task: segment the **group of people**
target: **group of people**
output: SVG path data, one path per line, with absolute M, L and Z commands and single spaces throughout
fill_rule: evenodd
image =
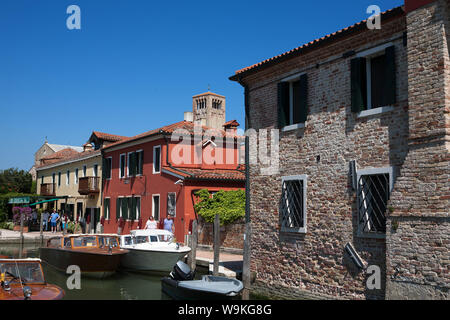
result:
M 44 231 L 48 231 L 48 227 L 50 223 L 51 233 L 55 233 L 59 230 L 64 231 L 67 227 L 67 225 L 70 220 L 66 213 L 61 216 L 59 214 L 56 210 L 52 210 L 54 211 L 50 215 L 48 212 L 44 212 L 43 215 L 43 229 Z
M 173 217 L 169 215 L 169 216 L 166 217 L 163 222 L 163 229 L 171 232 L 174 233 L 174 228 Z M 157 229 L 157 222 L 155 221 L 153 216 L 150 216 L 147 221 L 144 229 Z

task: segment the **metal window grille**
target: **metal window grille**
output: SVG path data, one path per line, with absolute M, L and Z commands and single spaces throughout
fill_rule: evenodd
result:
M 386 233 L 386 209 L 390 194 L 389 174 L 375 174 L 373 175 L 362 175 L 358 181 L 358 202 L 359 224 L 362 232 L 367 233 Z
M 282 194 L 280 207 L 280 211 L 281 227 L 285 229 L 297 229 L 304 228 L 304 214 L 305 216 L 304 207 L 304 180 L 289 180 L 283 182 L 282 187 Z

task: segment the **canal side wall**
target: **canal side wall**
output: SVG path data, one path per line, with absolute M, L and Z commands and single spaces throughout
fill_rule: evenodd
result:
M 230 248 L 239 249 L 243 250 L 244 240 L 244 233 L 245 225 L 243 221 L 239 219 L 239 221 L 226 225 L 220 227 L 220 246 L 226 248 Z M 198 226 L 198 244 L 206 246 L 212 246 L 214 242 L 214 232 L 212 223 L 207 223 L 203 220 L 200 220 Z

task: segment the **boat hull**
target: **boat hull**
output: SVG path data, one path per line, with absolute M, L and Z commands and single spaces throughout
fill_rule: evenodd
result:
M 48 248 L 40 248 L 40 256 L 43 261 L 60 271 L 66 272 L 68 267 L 72 265 L 75 265 L 79 267 L 83 276 L 99 278 L 104 278 L 113 275 L 117 270 L 120 264 L 120 260 L 127 252 L 118 251 L 111 253 L 105 252 L 78 250 L 73 250 L 57 248 Z
M 32 290 L 32 294 L 29 300 L 58 300 L 62 299 L 65 295 L 64 290 L 59 287 L 55 285 L 50 284 L 46 284 L 38 285 L 32 284 L 27 286 Z M 25 300 L 23 293 L 23 290 L 21 286 L 16 284 L 10 288 L 12 290 L 6 291 L 0 288 L 0 300 Z
M 177 281 L 169 277 L 166 277 L 161 280 L 162 291 L 173 299 L 176 300 L 192 300 L 190 301 L 199 300 L 240 300 L 240 294 L 233 296 L 228 296 L 224 294 L 216 293 L 208 291 L 193 290 L 179 286 Z
M 130 252 L 122 258 L 121 262 L 121 266 L 126 269 L 133 270 L 141 271 L 160 272 L 170 272 L 176 263 L 189 253 L 189 251 L 182 251 L 178 252 L 164 251 L 138 250 L 126 247 L 123 247 Z

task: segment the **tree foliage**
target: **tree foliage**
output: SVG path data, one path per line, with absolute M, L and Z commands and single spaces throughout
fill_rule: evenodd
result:
M 245 190 L 227 191 L 219 191 L 212 196 L 207 189 L 204 189 L 194 193 L 200 200 L 194 207 L 198 215 L 204 219 L 205 221 L 210 223 L 214 222 L 215 215 L 219 214 L 221 225 L 228 224 L 244 217 L 245 215 Z
M 27 193 L 27 194 L 31 193 L 32 185 L 32 176 L 27 172 L 23 170 L 19 170 L 14 168 L 4 170 L 0 170 L 0 194 L 11 193 Z

